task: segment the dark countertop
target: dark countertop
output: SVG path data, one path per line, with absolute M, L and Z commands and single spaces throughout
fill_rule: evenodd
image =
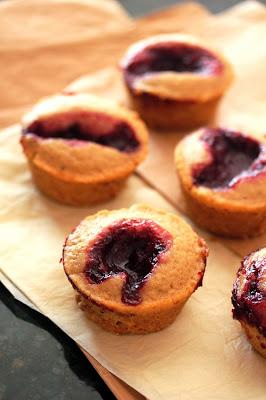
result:
M 153 11 L 159 10 L 168 6 L 174 5 L 175 4 L 187 2 L 185 0 L 181 1 L 173 0 L 117 0 L 132 16 L 137 17 L 147 14 Z M 195 2 L 197 1 L 208 8 L 211 12 L 216 13 L 220 12 L 227 8 L 229 8 L 236 4 L 242 2 L 238 0 L 190 0 Z
M 51 322 L 43 316 L 14 299 L 10 293 L 0 283 L 0 294 L 1 298 L 0 309 L 1 322 L 0 341 L 0 400 L 101 400 L 114 400 L 115 398 L 73 341 Z M 135 17 L 179 2 L 172 0 L 120 0 L 121 4 Z M 218 12 L 239 2 L 232 0 L 200 1 L 214 12 Z

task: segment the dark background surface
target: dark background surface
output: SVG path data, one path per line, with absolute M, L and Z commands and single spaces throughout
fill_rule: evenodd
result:
M 171 5 L 181 3 L 186 1 L 164 0 L 118 0 L 127 10 L 132 16 L 137 17 L 166 7 Z M 221 11 L 232 6 L 241 2 L 242 1 L 236 0 L 199 0 L 198 2 L 202 4 L 208 8 L 211 12 L 216 13 Z M 266 0 L 264 0 L 263 3 L 266 3 Z M 193 1 L 198 1 L 196 0 L 190 0 Z
M 46 318 L 15 300 L 9 292 L 0 283 L 0 294 L 1 298 L 0 309 L 0 319 L 1 323 L 0 336 L 0 400 L 101 400 L 115 400 L 113 395 L 71 339 Z M 121 0 L 120 3 L 134 16 L 139 16 L 180 2 L 169 0 Z M 213 12 L 218 12 L 239 2 L 231 0 L 224 1 L 200 1 Z

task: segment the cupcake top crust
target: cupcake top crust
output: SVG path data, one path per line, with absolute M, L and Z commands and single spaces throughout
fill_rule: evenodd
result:
M 210 197 L 218 203 L 223 203 L 229 200 L 233 205 L 244 204 L 250 208 L 259 206 L 266 207 L 266 144 L 264 139 L 260 139 L 253 135 L 224 128 L 203 128 L 187 136 L 177 147 L 175 157 L 179 172 L 188 188 L 202 197 Z
M 125 282 L 122 288 L 121 302 L 132 305 L 141 303 L 140 289 L 148 277 L 163 258 L 163 254 L 172 246 L 172 237 L 170 233 L 151 220 L 142 218 L 123 218 L 106 227 L 98 236 L 92 247 L 88 250 L 85 268 L 85 274 L 89 282 L 94 283 L 100 283 L 113 276 L 120 274 L 125 275 Z
M 121 66 L 126 84 L 130 90 L 136 93 L 147 93 L 160 96 L 161 98 L 189 100 L 206 101 L 212 98 L 219 97 L 227 88 L 231 83 L 233 74 L 231 66 L 225 58 L 216 50 L 212 49 L 200 40 L 192 36 L 183 34 L 164 34 L 151 37 L 140 41 L 132 45 L 128 50 L 121 62 Z
M 143 205 L 135 205 L 128 209 L 100 212 L 83 220 L 80 224 L 69 236 L 66 241 L 63 252 L 63 262 L 65 271 L 74 288 L 81 292 L 83 296 L 88 297 L 97 304 L 103 305 L 109 309 L 130 310 L 134 305 L 134 312 L 152 307 L 156 305 L 163 307 L 172 302 L 178 301 L 188 297 L 201 283 L 205 268 L 208 251 L 204 241 L 197 236 L 190 227 L 177 216 Z
M 21 140 L 26 156 L 52 173 L 60 171 L 67 179 L 70 175 L 82 180 L 86 177 L 92 179 L 114 174 L 118 177 L 128 170 L 133 170 L 138 163 L 143 160 L 147 152 L 147 143 L 148 135 L 145 126 L 135 113 L 125 110 L 111 101 L 87 94 L 70 94 L 66 93 L 47 98 L 36 105 L 23 119 L 23 130 Z
M 238 271 L 236 280 L 234 284 L 232 293 L 233 313 L 234 318 L 241 320 L 257 327 L 266 339 L 266 248 L 262 248 L 252 253 L 244 258 Z

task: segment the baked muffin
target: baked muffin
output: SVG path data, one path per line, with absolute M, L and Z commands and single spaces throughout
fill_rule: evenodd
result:
M 216 128 L 203 128 L 189 135 L 178 144 L 175 153 L 175 163 L 185 198 L 188 212 L 194 221 L 205 229 L 218 234 L 231 237 L 241 237 L 256 236 L 266 231 L 266 144 L 265 139 L 259 139 L 254 136 L 226 129 Z
M 48 196 L 62 203 L 78 206 L 88 205 L 106 200 L 115 195 L 122 187 L 126 179 L 146 156 L 148 135 L 145 126 L 135 113 L 126 110 L 107 100 L 86 94 L 69 94 L 65 93 L 45 99 L 35 106 L 23 119 L 23 130 L 21 142 L 31 170 L 33 178 L 38 188 Z
M 232 293 L 233 315 L 235 319 L 239 320 L 250 342 L 257 351 L 265 357 L 266 357 L 266 247 L 254 252 L 244 258 L 238 271 L 236 280 L 234 284 Z
M 177 34 L 165 34 L 156 36 L 137 42 L 130 47 L 121 62 L 121 67 L 125 83 L 134 107 L 148 124 L 157 128 L 166 129 L 187 129 L 203 125 L 213 118 L 218 103 L 232 81 L 232 68 L 226 59 L 216 50 L 212 49 L 195 37 L 179 33 Z
M 179 216 L 143 205 L 135 205 L 130 208 L 111 211 L 105 210 L 84 219 L 68 237 L 65 242 L 62 258 L 65 272 L 69 280 L 78 294 L 77 299 L 79 305 L 89 319 L 95 322 L 106 330 L 119 334 L 142 334 L 158 331 L 166 327 L 173 322 L 183 306 L 190 296 L 202 282 L 208 252 L 205 242 Z

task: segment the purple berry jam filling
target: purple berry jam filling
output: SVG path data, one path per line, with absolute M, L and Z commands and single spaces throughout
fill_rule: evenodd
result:
M 193 178 L 194 184 L 201 186 L 205 186 L 213 189 L 231 187 L 242 179 L 258 175 L 261 171 L 266 171 L 266 159 L 260 143 L 253 138 L 245 136 L 240 133 L 222 129 L 210 129 L 205 130 L 200 139 L 203 141 L 210 154 L 211 161 L 206 164 L 198 164 L 193 170 Z
M 134 79 L 135 79 L 146 74 L 168 71 L 172 71 L 178 73 L 188 72 L 191 73 L 208 75 L 219 74 L 222 70 L 223 67 L 221 62 L 210 51 L 198 46 L 181 43 L 165 42 L 152 45 L 146 47 L 129 60 L 128 64 L 125 71 L 125 78 L 128 85 L 132 86 Z
M 63 124 L 59 122 L 56 126 L 46 121 L 34 121 L 22 134 L 33 134 L 43 139 L 56 138 L 64 139 L 71 144 L 89 142 L 100 144 L 100 145 L 114 148 L 120 151 L 129 153 L 137 150 L 140 144 L 133 130 L 128 123 L 121 121 L 109 116 L 94 113 L 91 117 L 79 121 L 79 116 L 75 118 L 73 115 L 73 121 L 67 124 Z
M 89 248 L 86 261 L 85 272 L 87 279 L 91 282 L 98 284 L 115 275 L 122 274 L 126 277 L 122 290 L 121 302 L 131 305 L 138 305 L 141 301 L 140 290 L 150 275 L 153 269 L 160 261 L 161 255 L 168 250 L 172 243 L 172 236 L 165 230 L 153 221 L 144 219 L 123 219 L 105 228 L 98 236 L 93 246 Z
M 232 293 L 233 315 L 235 319 L 247 321 L 249 323 L 256 326 L 262 334 L 266 337 L 266 291 L 262 289 L 262 285 L 259 285 L 260 279 L 263 279 L 263 274 L 266 274 L 266 258 L 259 257 L 258 259 L 250 262 L 249 260 L 249 256 L 246 256 L 242 262 L 237 275 L 237 279 L 234 285 Z M 240 281 L 240 275 L 244 275 L 244 285 L 243 289 L 239 290 Z

